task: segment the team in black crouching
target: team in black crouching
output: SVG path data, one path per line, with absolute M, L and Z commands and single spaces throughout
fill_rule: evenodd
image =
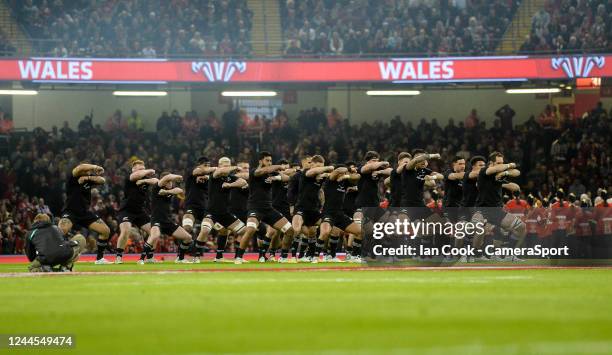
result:
M 163 171 L 158 178 L 155 170 L 146 168 L 142 160 L 131 161 L 131 171 L 124 181 L 124 197 L 117 215 L 120 232 L 115 263 L 122 263 L 125 246 L 134 228 L 140 229 L 146 237 L 139 264 L 155 263 L 154 250 L 161 235 L 173 236 L 178 246 L 177 263 L 198 263 L 211 244 L 209 238 L 216 237 L 216 262 L 223 262 L 228 237 L 232 235 L 237 242 L 234 261 L 237 265 L 246 262 L 244 255 L 249 246 L 259 250 L 259 262 L 276 261 L 283 263 L 308 262 L 362 262 L 362 225 L 365 211 L 373 211 L 371 218 L 378 218 L 386 214 L 381 205 L 385 191 L 389 193 L 389 206 L 398 208 L 399 215 L 410 220 L 439 221 L 482 221 L 498 231 L 494 243 L 499 243 L 510 234 L 520 241 L 525 238 L 526 228 L 521 219 L 503 211 L 503 190 L 518 192 L 518 185 L 508 180 L 521 174 L 513 163 L 505 163 L 502 153 L 492 153 L 487 160 L 480 156 L 471 157 L 468 165 L 463 157 L 455 157 L 443 175 L 428 168 L 428 161 L 441 156 L 418 150 L 398 153 L 394 167 L 373 151 L 366 152 L 362 164 L 353 163 L 327 165 L 321 155 L 303 157 L 298 165 L 282 160 L 273 165 L 271 153 L 261 152 L 253 168 L 246 161 L 233 165 L 231 159 L 223 156 L 215 165 L 202 156 L 182 176 Z M 67 193 L 66 204 L 59 227 L 67 236 L 72 229 L 87 228 L 96 233 L 98 250 L 96 264 L 108 264 L 103 252 L 108 249 L 109 229 L 90 208 L 92 187 L 105 184 L 103 167 L 84 163 L 74 168 L 66 183 Z M 459 248 L 465 241 L 440 235 L 423 233 L 415 239 L 422 245 L 452 244 Z M 430 208 L 425 202 L 424 192 L 435 188 L 444 185 L 445 194 L 441 208 Z M 172 209 L 180 203 L 176 198 L 183 200 L 184 212 L 181 226 L 177 224 Z M 344 244 L 347 253 L 344 261 L 337 257 L 339 244 Z M 482 246 L 485 234 L 475 234 L 473 246 Z M 185 191 L 179 186 L 184 181 Z

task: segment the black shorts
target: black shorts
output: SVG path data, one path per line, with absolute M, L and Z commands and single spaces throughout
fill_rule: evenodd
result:
M 88 228 L 93 223 L 101 219 L 100 217 L 93 212 L 87 211 L 83 214 L 76 214 L 69 211 L 63 211 L 61 218 L 67 218 L 72 222 L 74 231 L 82 228 Z
M 207 215 L 206 218 L 208 218 L 212 220 L 215 224 L 217 223 L 224 227 L 225 228 L 227 228 L 232 224 L 238 220 L 238 218 L 234 215 L 228 212 L 224 212 L 226 213 L 212 213 Z
M 291 222 L 292 218 L 289 207 L 284 207 L 284 208 L 273 206 L 273 208 L 280 212 L 287 220 Z
M 355 212 L 359 212 L 362 213 L 362 222 L 365 223 L 366 219 L 371 222 L 378 221 L 380 220 L 382 216 L 386 213 L 386 210 L 378 206 L 376 207 L 361 207 L 356 209 Z
M 262 222 L 270 226 L 274 226 L 278 221 L 285 217 L 278 211 L 271 207 L 266 208 L 258 208 L 249 210 L 248 214 L 248 218 L 256 218 L 260 222 Z
M 118 223 L 120 224 L 124 222 L 128 222 L 135 226 L 140 228 L 146 224 L 150 222 L 150 218 L 147 214 L 143 212 L 139 213 L 131 213 L 128 211 L 119 211 L 117 218 Z
M 320 220 L 321 218 L 321 214 L 317 211 L 304 211 L 300 210 L 296 212 L 297 215 L 301 215 L 303 219 L 303 226 L 310 227 L 316 226 Z
M 159 227 L 162 234 L 169 236 L 172 236 L 177 229 L 179 228 L 178 224 L 175 223 L 170 221 L 153 221 L 152 219 L 151 224 L 152 222 L 152 227 Z
M 236 211 L 234 210 L 229 212 L 236 216 L 236 218 L 240 220 L 245 223 L 247 219 L 248 213 L 246 210 L 242 211 Z
M 352 219 L 341 211 L 332 211 L 323 213 L 323 218 L 322 222 L 330 223 L 334 227 L 336 227 L 344 231 L 347 227 L 353 223 Z
M 483 216 L 486 219 L 487 223 L 500 227 L 501 226 L 501 222 L 508 213 L 504 211 L 502 207 L 479 207 L 481 208 L 476 208 L 476 212 L 480 212 Z
M 194 216 L 195 220 L 195 222 L 201 222 L 203 219 L 207 214 L 206 210 L 203 208 L 195 208 L 191 207 L 186 209 L 185 214 L 190 214 Z

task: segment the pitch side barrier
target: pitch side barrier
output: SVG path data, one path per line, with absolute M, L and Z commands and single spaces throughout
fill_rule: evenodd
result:
M 362 226 L 363 234 L 362 257 L 371 265 L 407 263 L 415 263 L 427 265 L 435 264 L 452 266 L 457 264 L 476 265 L 488 262 L 502 262 L 544 265 L 612 265 L 612 207 L 583 208 L 568 205 L 560 208 L 533 208 L 522 210 L 508 210 L 504 208 L 485 207 L 469 208 L 460 207 L 452 208 L 437 207 L 415 208 L 365 208 Z

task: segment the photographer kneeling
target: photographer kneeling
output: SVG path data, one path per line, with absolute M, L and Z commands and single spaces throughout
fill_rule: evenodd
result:
M 53 266 L 60 265 L 61 271 L 72 271 L 73 263 L 78 260 L 79 256 L 86 249 L 86 243 L 85 239 L 82 235 L 78 234 L 69 240 L 65 239 L 60 229 L 51 223 L 49 216 L 45 214 L 38 214 L 35 218 L 31 229 L 26 236 L 26 255 L 31 263 L 28 268 L 30 272 L 49 272 L 53 271 Z

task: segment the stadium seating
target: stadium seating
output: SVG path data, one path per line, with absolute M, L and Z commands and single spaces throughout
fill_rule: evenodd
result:
M 35 50 L 44 54 L 61 57 L 72 56 L 137 56 L 152 57 L 183 56 L 190 54 L 199 56 L 214 55 L 245 55 L 249 53 L 249 43 L 251 24 L 251 13 L 246 4 L 246 0 L 194 0 L 160 1 L 156 2 L 144 0 L 126 1 L 63 1 L 28 0 L 11 2 L 18 21 L 26 28 L 34 43 Z
M 459 55 L 484 55 L 493 53 L 511 20 L 519 2 L 505 0 L 441 2 L 439 7 L 436 2 L 406 0 L 389 2 L 383 7 L 377 1 L 348 0 L 332 1 L 310 0 L 281 0 L 281 15 L 285 37 L 287 42 L 286 51 L 287 55 L 377 55 L 398 53 L 428 56 Z
M 545 8 L 539 11 L 532 17 L 532 27 L 530 35 L 520 48 L 520 53 L 579 53 L 588 52 L 592 53 L 603 52 L 610 52 L 612 45 L 609 39 L 612 32 L 612 6 L 607 0 L 585 1 L 574 2 L 557 0 L 550 0 Z

